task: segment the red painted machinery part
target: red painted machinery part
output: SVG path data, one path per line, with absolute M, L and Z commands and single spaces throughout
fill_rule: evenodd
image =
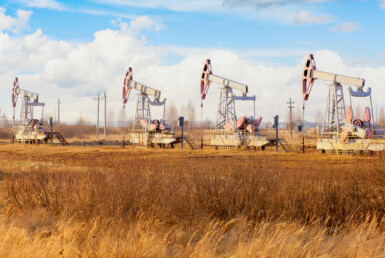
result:
M 370 128 L 365 128 L 366 136 L 367 138 L 371 139 L 372 137 L 372 130 L 371 132 Z
M 133 79 L 132 69 L 133 68 L 129 67 L 126 73 L 125 80 L 124 78 L 123 93 L 123 104 L 126 104 L 128 100 L 128 98 L 130 94 L 131 88 L 128 87 L 128 85 L 129 81 Z
M 346 117 L 345 121 L 351 124 L 353 119 L 352 109 L 351 106 L 349 106 L 346 112 Z
M 260 125 L 262 121 L 262 117 L 261 116 L 257 118 L 254 120 L 254 123 L 255 127 L 259 127 L 259 125 Z
M 17 100 L 18 96 L 17 91 L 19 88 L 19 84 L 18 77 L 16 77 L 14 81 L 12 93 L 12 106 L 15 107 L 16 107 Z
M 150 132 L 151 131 L 155 131 L 156 130 L 158 125 L 156 124 L 150 124 L 149 127 Z
M 243 129 L 244 126 L 246 122 L 246 117 L 242 116 L 243 117 L 238 118 L 237 123 L 237 129 Z
M 212 71 L 211 62 L 208 58 L 205 63 L 202 71 L 201 78 L 200 92 L 201 100 L 204 100 L 206 96 L 211 82 L 208 79 L 209 74 L 212 74 Z
M 229 122 L 225 124 L 224 127 L 225 130 L 233 130 L 233 123 L 231 122 Z
M 246 130 L 252 134 L 252 136 L 255 132 L 255 125 L 253 124 L 248 124 L 246 128 Z
M 363 122 L 359 119 L 355 119 L 353 122 L 353 124 L 361 128 L 363 128 Z
M 349 131 L 344 130 L 341 134 L 340 138 L 340 142 L 342 143 L 346 141 L 347 140 L 349 135 Z
M 315 78 L 312 78 L 312 71 L 315 70 L 316 70 L 316 66 L 313 54 L 309 54 L 305 63 L 304 70 L 303 68 L 302 83 L 302 92 L 303 100 L 308 100 L 310 93 L 312 89 Z
M 371 119 L 370 107 L 369 109 L 369 107 L 365 107 L 364 113 L 363 116 L 363 121 L 369 123 L 370 123 Z

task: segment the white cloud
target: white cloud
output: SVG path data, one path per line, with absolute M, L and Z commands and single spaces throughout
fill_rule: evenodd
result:
M 235 6 L 241 6 L 252 5 L 264 7 L 266 6 L 277 5 L 297 4 L 300 3 L 311 3 L 324 2 L 328 0 L 225 0 L 223 1 L 224 5 Z
M 5 33 L 0 33 L 0 60 L 8 60 L 0 63 L 0 91 L 4 93 L 0 97 L 0 107 L 12 111 L 9 97 L 14 77 L 19 77 L 21 87 L 40 94 L 40 100 L 46 103 L 46 111 L 52 115 L 55 111 L 55 101 L 59 98 L 63 101 L 61 118 L 66 121 L 73 121 L 81 115 L 91 121 L 95 121 L 96 113 L 96 103 L 93 99 L 99 92 L 108 91 L 108 110 L 112 110 L 117 114 L 122 108 L 121 92 L 125 72 L 128 66 L 133 66 L 134 79 L 162 91 L 162 96 L 180 107 L 191 99 L 198 112 L 200 103 L 199 93 L 200 75 L 205 59 L 210 57 L 213 67 L 213 73 L 249 85 L 249 93 L 257 97 L 257 115 L 262 115 L 265 121 L 270 120 L 280 109 L 281 117 L 286 114 L 286 101 L 290 96 L 299 106 L 301 102 L 301 77 L 305 54 L 295 53 L 299 60 L 295 65 L 275 67 L 270 65 L 255 64 L 226 49 L 219 50 L 209 49 L 176 49 L 182 60 L 171 65 L 162 65 L 162 58 L 166 58 L 170 54 L 175 54 L 170 47 L 162 47 L 150 45 L 144 40 L 137 38 L 136 34 L 127 31 L 107 29 L 95 32 L 93 41 L 77 44 L 51 40 L 40 30 L 20 38 L 14 38 Z M 337 54 L 327 50 L 314 52 L 318 68 L 325 71 L 365 78 L 368 86 L 372 87 L 374 100 L 380 100 L 385 94 L 385 89 L 381 86 L 385 80 L 385 66 L 352 66 Z M 317 81 L 306 107 L 306 119 L 312 120 L 316 111 L 324 108 L 327 90 L 324 82 Z M 212 84 L 204 104 L 204 119 L 208 117 L 215 120 L 218 102 L 219 86 Z M 252 104 L 237 103 L 237 114 L 251 115 Z M 126 107 L 126 113 L 130 116 L 134 115 L 136 96 L 133 92 Z M 266 53 L 255 50 L 253 55 L 265 57 Z
M 24 30 L 28 28 L 28 24 L 30 17 L 31 16 L 33 12 L 31 11 L 17 10 L 17 17 L 13 17 L 5 15 L 6 9 L 2 7 L 0 7 L 0 32 L 7 30 L 10 30 L 16 33 L 19 33 Z
M 147 29 L 154 28 L 157 32 L 161 30 L 161 29 L 165 26 L 158 21 L 155 21 L 146 16 L 141 16 L 130 22 L 130 26 L 133 30 L 138 31 L 142 31 L 143 29 Z
M 321 14 L 308 10 L 301 10 L 298 5 L 270 5 L 262 8 L 233 7 L 232 12 L 245 18 L 265 22 L 272 22 L 280 24 L 300 26 L 300 25 L 313 24 L 323 24 L 328 23 L 332 21 L 332 16 L 327 14 Z M 231 10 L 228 7 L 227 10 Z
M 148 8 L 155 8 L 171 10 L 176 11 L 215 11 L 222 6 L 222 0 L 171 0 L 167 1 L 159 0 L 143 0 L 139 1 L 135 0 L 92 0 L 95 2 L 103 4 L 115 5 L 128 6 L 132 6 Z
M 86 14 L 88 14 L 102 16 L 110 16 L 122 18 L 129 19 L 134 19 L 138 16 L 136 15 L 130 14 L 122 12 L 123 13 L 109 11 L 103 10 L 94 10 L 86 8 L 81 7 L 76 10 L 73 11 Z
M 238 6 L 242 7 L 253 6 L 259 7 L 280 6 L 290 4 L 297 4 L 310 3 L 325 2 L 329 0 L 171 0 L 167 1 L 157 0 L 143 0 L 139 1 L 133 0 L 92 0 L 98 3 L 105 4 L 127 6 L 133 6 L 149 8 L 157 8 L 170 10 L 177 11 L 202 11 L 215 12 L 225 6 L 230 7 Z
M 316 15 L 310 11 L 304 10 L 303 10 L 296 14 L 296 15 L 292 20 L 293 23 L 298 25 L 313 24 L 322 24 L 330 22 L 331 18 L 331 16 L 329 15 Z
M 119 18 L 114 20 L 112 20 L 112 24 L 119 27 L 122 32 L 129 33 L 138 34 L 144 30 L 153 30 L 157 32 L 164 28 L 164 24 L 162 24 L 160 20 L 158 20 L 152 19 L 147 16 L 140 16 L 133 19 L 131 20 L 129 24 L 128 24 L 124 22 Z
M 272 21 L 289 25 L 299 25 L 311 23 L 326 23 L 330 21 L 331 15 L 316 15 L 309 11 L 297 12 L 301 4 L 306 4 L 330 1 L 328 0 L 172 0 L 168 1 L 156 0 L 143 0 L 139 1 L 133 0 L 90 0 L 96 3 L 103 5 L 107 5 L 161 9 L 184 12 L 185 11 L 197 11 L 205 13 L 220 13 L 238 15 L 252 19 Z M 67 10 L 63 4 L 49 0 L 34 0 L 31 2 L 27 0 L 19 0 L 28 6 L 44 8 L 48 8 L 62 10 Z M 137 17 L 135 15 L 103 10 L 94 10 L 81 7 L 72 11 L 97 15 L 111 15 L 116 17 L 127 18 L 131 19 Z M 161 29 L 163 26 L 159 22 L 155 28 Z M 253 7 L 263 7 L 261 8 L 248 8 Z M 141 17 L 149 18 L 146 15 Z M 142 22 L 147 22 L 143 20 Z
M 351 22 L 353 23 L 347 22 L 339 25 L 337 25 L 331 28 L 331 31 L 338 31 L 344 33 L 351 33 L 355 31 L 360 30 L 361 27 L 359 23 Z
M 65 10 L 65 6 L 61 3 L 57 1 L 51 0 L 20 0 L 20 2 L 24 5 L 29 7 L 40 8 L 45 8 L 57 10 Z

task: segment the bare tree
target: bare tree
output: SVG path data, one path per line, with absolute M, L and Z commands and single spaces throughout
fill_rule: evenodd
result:
M 317 125 L 320 125 L 323 121 L 323 119 L 322 112 L 319 108 L 315 114 L 314 119 L 314 120 Z
M 377 119 L 379 123 L 385 123 L 385 110 L 383 104 L 380 109 L 379 114 Z
M 125 110 L 126 109 L 122 108 L 118 115 L 118 123 L 119 127 L 125 127 L 129 124 L 128 123 Z
M 80 138 L 84 133 L 85 129 L 86 121 L 84 117 L 83 119 L 82 113 L 79 118 L 75 121 L 75 123 L 76 127 L 75 125 L 76 136 Z
M 109 134 L 113 133 L 112 132 L 114 120 L 115 116 L 113 111 L 111 108 L 108 113 L 107 120 L 109 122 L 107 122 L 109 129 Z
M 135 117 L 134 116 L 130 116 L 128 119 L 128 125 L 129 129 L 132 129 L 135 123 Z
M 189 100 L 187 107 L 187 112 L 186 117 L 187 115 L 187 119 L 189 122 L 189 129 L 193 129 L 194 128 L 195 116 L 195 109 L 191 100 Z
M 179 115 L 185 117 L 185 121 L 186 129 L 193 129 L 195 120 L 195 109 L 191 99 L 190 99 L 187 105 L 183 105 L 180 109 Z
M 214 127 L 212 123 L 211 122 L 211 121 L 208 116 L 207 116 L 205 120 L 204 122 L 203 120 L 203 124 L 201 128 L 202 129 L 214 129 Z
M 301 120 L 302 122 L 303 116 L 303 112 L 302 107 L 301 105 L 297 105 L 296 111 L 294 112 L 293 117 L 294 119 L 295 117 L 295 121 Z
M 286 129 L 290 131 L 290 128 L 293 128 L 291 127 L 292 123 L 292 119 L 290 122 L 291 117 L 290 114 L 290 110 L 287 110 L 286 116 L 287 126 L 286 124 Z
M 77 119 L 75 124 L 79 126 L 83 126 L 86 125 L 87 121 L 86 120 L 82 115 L 82 113 L 78 119 Z
M 44 113 L 43 116 L 43 120 L 46 121 L 44 122 L 48 124 L 49 118 L 53 116 L 49 113 Z M 55 121 L 54 118 L 53 120 Z
M 5 116 L 1 119 L 0 119 L 2 127 L 3 128 L 11 128 L 11 124 L 8 119 L 6 115 L 3 115 Z
M 178 118 L 178 110 L 177 108 L 172 101 L 170 101 L 167 107 L 166 118 L 166 119 L 172 126 L 176 127 L 176 122 Z

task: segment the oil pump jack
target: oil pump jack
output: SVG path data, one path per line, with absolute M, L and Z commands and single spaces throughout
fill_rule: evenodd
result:
M 353 154 L 357 151 L 363 152 L 367 150 L 372 150 L 372 151 L 384 149 L 384 145 L 374 142 L 373 139 L 379 140 L 383 139 L 383 131 L 378 129 L 373 122 L 373 113 L 371 93 L 371 87 L 364 91 L 365 81 L 364 79 L 357 78 L 319 71 L 316 68 L 314 57 L 312 54 L 308 55 L 304 68 L 302 79 L 302 96 L 304 101 L 308 101 L 315 80 L 321 80 L 329 82 L 329 87 L 324 119 L 322 126 L 318 133 L 320 137 L 317 143 L 317 149 L 321 149 L 324 152 L 334 152 L 338 154 L 346 153 Z M 352 103 L 353 98 L 369 98 L 370 107 L 365 107 L 363 118 L 354 118 Z M 343 86 L 347 86 L 350 98 L 350 103 L 346 110 Z
M 39 103 L 39 94 L 31 92 L 26 90 L 20 89 L 19 85 L 19 81 L 17 76 L 14 81 L 12 93 L 13 120 L 13 125 L 12 129 L 14 134 L 14 141 L 19 142 L 31 142 L 29 143 L 39 142 L 46 139 L 46 135 L 44 133 L 43 119 L 43 115 L 45 103 Z M 15 126 L 15 113 L 17 102 L 19 95 L 22 97 L 21 111 L 20 116 L 20 125 Z M 34 117 L 34 107 L 41 107 L 41 115 L 39 120 Z
M 133 80 L 132 68 L 130 66 L 126 73 L 123 86 L 123 108 L 125 108 L 125 104 L 127 103 L 131 90 L 134 89 L 139 92 L 137 101 L 134 124 L 132 130 L 129 131 L 130 142 L 135 146 L 153 147 L 156 145 L 163 147 L 169 146 L 174 147 L 177 140 L 172 131 L 169 125 L 164 122 L 166 98 L 160 101 L 161 91 L 152 88 Z M 163 107 L 163 117 L 160 119 L 151 119 L 151 106 Z M 149 99 L 153 96 L 153 100 Z
M 20 89 L 19 85 L 19 81 L 17 76 L 14 81 L 12 92 L 13 121 L 13 125 L 12 129 L 14 134 L 13 138 L 13 142 L 38 143 L 42 141 L 47 142 L 50 137 L 55 137 L 64 145 L 69 145 L 64 138 L 60 133 L 56 132 L 52 132 L 52 135 L 48 132 L 45 131 L 44 126 L 43 115 L 44 111 L 45 103 L 40 103 L 38 94 L 26 90 Z M 20 116 L 19 125 L 15 125 L 15 114 L 17 102 L 19 96 L 23 97 L 22 98 L 21 111 Z M 41 107 L 41 114 L 39 119 L 35 118 L 34 113 L 34 107 Z
M 264 149 L 269 143 L 266 136 L 262 136 L 259 132 L 259 126 L 262 120 L 262 116 L 255 119 L 255 96 L 247 96 L 248 90 L 248 86 L 213 74 L 212 69 L 211 62 L 208 58 L 204 65 L 201 77 L 201 83 L 200 92 L 202 101 L 205 100 L 209 87 L 212 82 L 217 83 L 221 85 L 218 109 L 216 125 L 211 138 L 211 145 L 213 145 L 217 148 L 221 147 L 226 148 L 239 148 L 242 146 L 259 148 Z M 254 111 L 253 116 L 249 117 L 244 116 L 237 118 L 235 105 L 236 101 L 254 101 Z M 233 90 L 241 91 L 241 96 L 234 95 Z

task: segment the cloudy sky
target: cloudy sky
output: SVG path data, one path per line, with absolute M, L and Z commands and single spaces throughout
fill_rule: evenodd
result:
M 11 91 L 14 77 L 19 77 L 20 87 L 40 94 L 40 101 L 46 103 L 46 113 L 54 115 L 57 111 L 57 98 L 61 99 L 61 120 L 73 122 L 81 116 L 91 121 L 96 121 L 96 95 L 105 91 L 108 96 L 108 108 L 116 118 L 122 107 L 121 91 L 124 77 L 127 67 L 133 67 L 134 79 L 162 91 L 162 96 L 180 108 L 191 100 L 200 115 L 199 78 L 205 59 L 211 58 L 214 74 L 249 85 L 249 93 L 256 96 L 257 115 L 262 115 L 266 122 L 279 112 L 282 117 L 286 117 L 287 106 L 286 102 L 290 96 L 296 103 L 296 108 L 302 105 L 301 92 L 301 73 L 307 53 L 313 53 L 319 70 L 364 78 L 367 86 L 372 88 L 374 104 L 379 108 L 384 105 L 385 89 L 385 0 L 176 0 L 90 0 L 86 1 L 24 0 L 1 0 L 0 16 L 0 109 L 12 118 Z M 312 121 L 317 110 L 324 109 L 327 91 L 326 83 L 318 80 L 306 105 L 306 119 Z M 215 119 L 220 87 L 213 84 L 204 103 L 204 118 Z M 252 115 L 252 103 L 238 104 L 237 115 Z M 132 93 L 125 111 L 130 117 L 134 114 L 136 95 Z M 369 104 L 364 101 L 361 105 Z

